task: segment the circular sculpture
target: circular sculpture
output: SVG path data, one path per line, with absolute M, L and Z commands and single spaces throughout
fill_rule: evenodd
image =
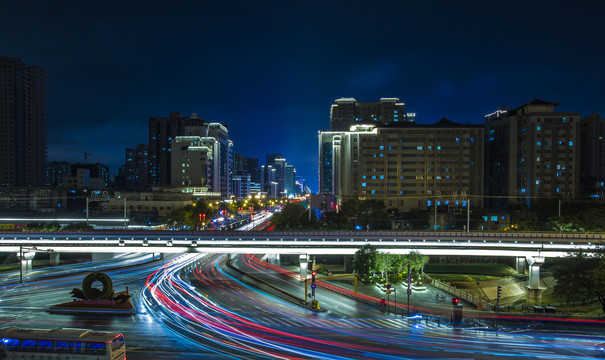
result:
M 84 278 L 82 285 L 82 293 L 86 299 L 111 299 L 113 295 L 113 285 L 111 280 L 107 274 L 100 272 L 93 272 Z M 99 281 L 103 285 L 102 289 L 94 288 L 92 286 L 95 281 Z

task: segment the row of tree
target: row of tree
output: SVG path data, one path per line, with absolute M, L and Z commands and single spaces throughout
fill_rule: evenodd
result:
M 311 216 L 305 203 L 291 203 L 287 205 L 282 213 L 274 216 L 272 222 L 276 230 L 351 230 L 355 229 L 372 230 L 388 229 L 392 227 L 402 230 L 429 230 L 433 229 L 434 209 L 419 209 L 400 214 L 396 208 L 386 208 L 384 202 L 376 200 L 364 200 L 350 199 L 343 202 L 338 211 L 325 212 L 318 217 L 312 209 Z M 511 231 L 531 231 L 594 232 L 605 231 L 605 219 L 602 215 L 605 211 L 605 204 L 598 202 L 579 203 L 571 202 L 564 202 L 559 204 L 558 200 L 541 200 L 531 207 L 521 204 L 512 204 L 501 212 L 510 216 L 509 225 L 498 230 Z M 457 213 L 448 211 L 447 206 L 442 206 L 437 209 L 438 214 L 447 214 L 448 224 L 437 224 L 445 228 L 463 230 L 469 221 L 470 230 L 482 230 L 488 221 L 488 213 L 483 208 L 472 208 L 468 214 L 463 211 Z
M 603 312 L 605 312 L 605 246 L 600 245 L 595 253 L 591 253 L 579 252 L 570 254 L 563 258 L 556 259 L 554 263 L 553 275 L 557 281 L 554 290 L 554 294 L 558 295 L 570 302 L 581 301 L 588 301 L 596 299 L 600 302 Z
M 276 230 L 351 230 L 356 228 L 377 230 L 376 229 L 389 229 L 389 215 L 383 202 L 375 200 L 367 200 L 363 201 L 354 199 L 344 201 L 338 212 L 325 212 L 318 218 L 314 210 L 307 207 L 305 203 L 299 202 L 291 203 L 287 204 L 281 212 L 274 215 L 271 220 L 272 224 Z
M 380 273 L 381 278 L 389 282 L 392 276 L 399 278 L 408 271 L 408 266 L 412 276 L 413 281 L 419 281 L 425 264 L 429 261 L 429 257 L 416 251 L 413 251 L 407 254 L 393 254 L 377 250 L 376 246 L 370 245 L 366 245 L 358 250 L 354 255 L 353 264 L 353 269 L 357 275 L 364 279 L 371 279 L 375 274 Z

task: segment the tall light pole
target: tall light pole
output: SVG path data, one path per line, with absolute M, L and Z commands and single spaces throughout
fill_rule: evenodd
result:
M 435 198 L 434 205 L 434 231 L 436 231 L 437 227 L 437 201 Z
M 470 232 L 470 206 L 471 202 L 470 199 L 471 198 L 467 199 L 467 233 Z

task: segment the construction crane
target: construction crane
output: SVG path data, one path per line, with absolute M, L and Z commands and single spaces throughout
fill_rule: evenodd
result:
M 84 163 L 87 164 L 87 160 L 89 155 L 93 155 L 91 153 L 83 151 L 73 149 L 69 149 L 69 148 L 66 150 L 77 152 L 84 154 Z

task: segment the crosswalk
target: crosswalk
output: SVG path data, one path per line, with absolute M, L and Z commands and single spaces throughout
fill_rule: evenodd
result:
M 412 320 L 405 318 L 373 318 L 351 319 L 333 319 L 329 320 L 323 319 L 315 319 L 311 321 L 304 319 L 294 319 L 270 317 L 263 317 L 254 319 L 260 324 L 264 326 L 283 329 L 288 328 L 304 329 L 305 328 L 323 328 L 350 329 L 380 329 L 403 330 L 410 329 L 414 327 L 421 326 L 426 329 L 437 329 L 445 325 L 430 321 L 421 321 L 417 319 Z

